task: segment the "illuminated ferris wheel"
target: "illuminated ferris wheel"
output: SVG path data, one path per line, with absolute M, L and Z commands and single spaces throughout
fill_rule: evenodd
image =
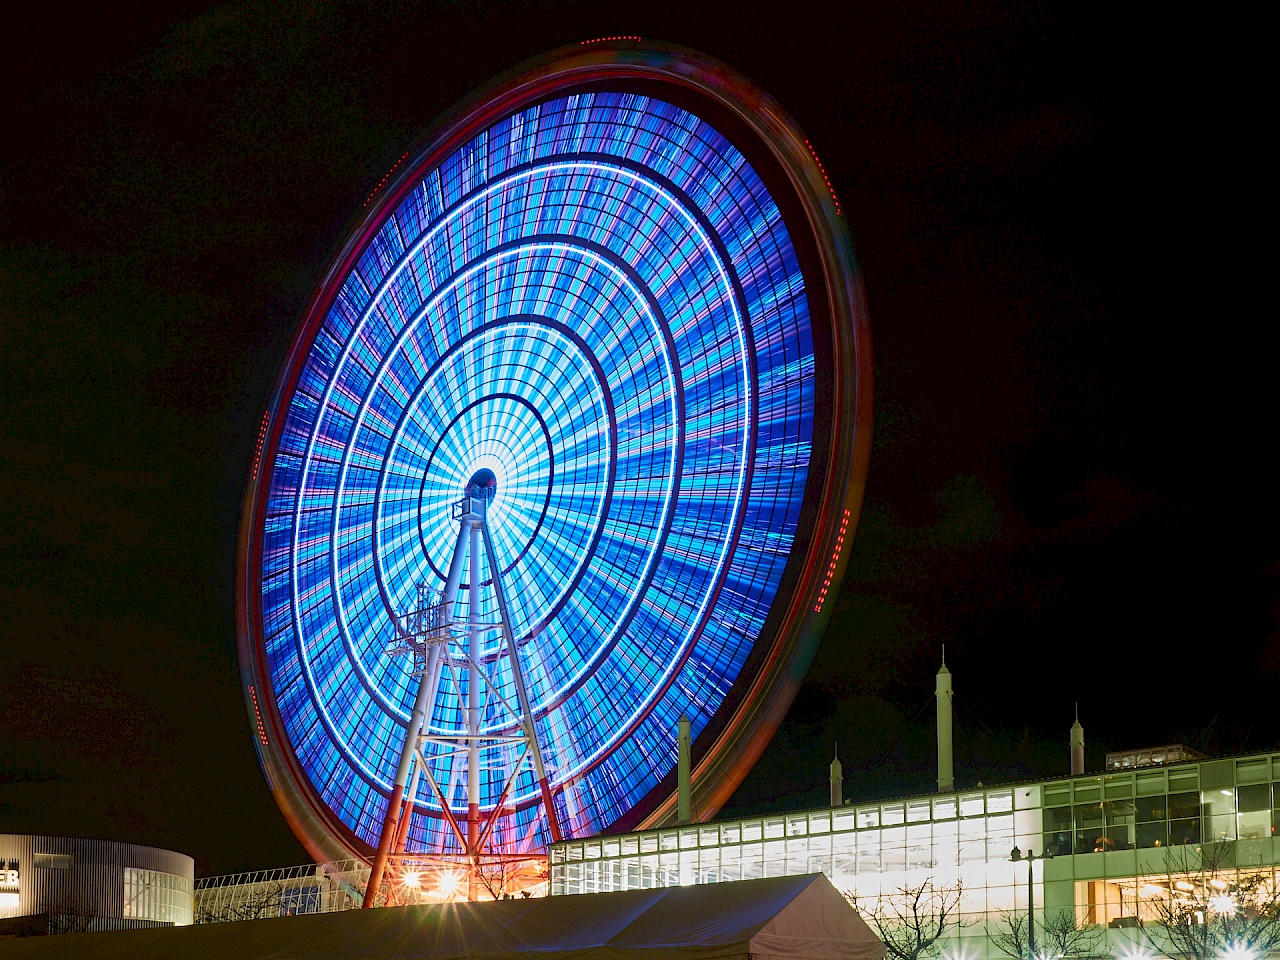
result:
M 860 284 L 840 208 L 808 143 L 777 103 L 724 65 L 687 50 L 623 39 L 561 50 L 496 81 L 440 122 L 367 205 L 313 297 L 287 358 L 260 439 L 242 522 L 238 608 L 245 694 L 267 780 L 294 830 L 317 859 L 392 860 L 435 855 L 467 865 L 540 853 L 551 840 L 673 821 L 676 723 L 687 715 L 694 735 L 695 815 L 705 819 L 731 795 L 784 716 L 820 637 L 857 520 L 870 440 L 870 350 Z

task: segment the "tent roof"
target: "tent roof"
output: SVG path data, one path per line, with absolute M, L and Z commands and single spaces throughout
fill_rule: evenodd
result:
M 884 960 L 885 948 L 826 878 L 820 874 L 694 886 L 525 900 L 418 906 L 205 925 L 69 935 L 0 942 L 0 960 L 75 956 L 93 960 L 149 960 L 153 958 L 217 958 L 221 960 L 335 960 L 339 958 L 465 960 L 641 960 L 648 957 L 694 960 L 737 958 L 763 960 Z

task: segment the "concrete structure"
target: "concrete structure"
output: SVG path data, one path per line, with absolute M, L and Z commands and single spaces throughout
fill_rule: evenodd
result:
M 48 918 L 35 924 L 51 932 L 126 929 L 138 927 L 192 924 L 194 862 L 190 856 L 149 846 L 93 839 L 4 834 L 0 835 L 0 923 L 26 917 Z
M 839 889 L 867 903 L 928 880 L 941 887 L 964 887 L 959 920 L 949 931 L 944 955 L 977 959 L 1003 956 L 990 941 L 1007 914 L 1026 914 L 1028 903 L 1027 865 L 1010 861 L 1012 847 L 1053 858 L 1034 862 L 1032 883 L 1037 921 L 1066 913 L 1082 926 L 1096 926 L 1118 955 L 1133 947 L 1139 921 L 1155 923 L 1154 902 L 1200 881 L 1179 876 L 1179 858 L 1196 851 L 1221 848 L 1226 855 L 1221 891 L 1233 888 L 1239 875 L 1273 874 L 1280 855 L 1280 757 L 1279 753 L 1162 765 L 809 810 L 563 842 L 551 847 L 551 894 L 556 895 L 704 883 L 821 872 Z
M 953 695 L 951 675 L 945 664 L 945 646 L 943 660 L 936 678 L 937 720 L 936 734 L 937 740 L 938 790 L 942 793 L 953 791 L 954 786 L 952 722 L 952 705 Z

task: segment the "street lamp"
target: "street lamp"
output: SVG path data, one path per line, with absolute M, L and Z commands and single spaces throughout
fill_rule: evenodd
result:
M 1016 845 L 1012 850 L 1009 860 L 1014 863 L 1026 861 L 1028 868 L 1028 960 L 1036 960 L 1034 929 L 1034 906 L 1033 865 L 1036 860 L 1045 860 L 1053 858 L 1053 854 L 1042 854 L 1038 858 L 1030 847 L 1024 855 Z

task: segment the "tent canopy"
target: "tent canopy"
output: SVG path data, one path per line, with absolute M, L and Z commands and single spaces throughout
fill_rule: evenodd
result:
M 537 899 L 406 907 L 172 928 L 67 935 L 0 942 L 0 960 L 75 956 L 93 960 L 143 960 L 177 958 L 232 960 L 336 960 L 356 957 L 371 960 L 509 960 L 642 960 L 655 957 L 688 960 L 884 960 L 886 948 L 824 876 L 819 874 L 693 886 Z

